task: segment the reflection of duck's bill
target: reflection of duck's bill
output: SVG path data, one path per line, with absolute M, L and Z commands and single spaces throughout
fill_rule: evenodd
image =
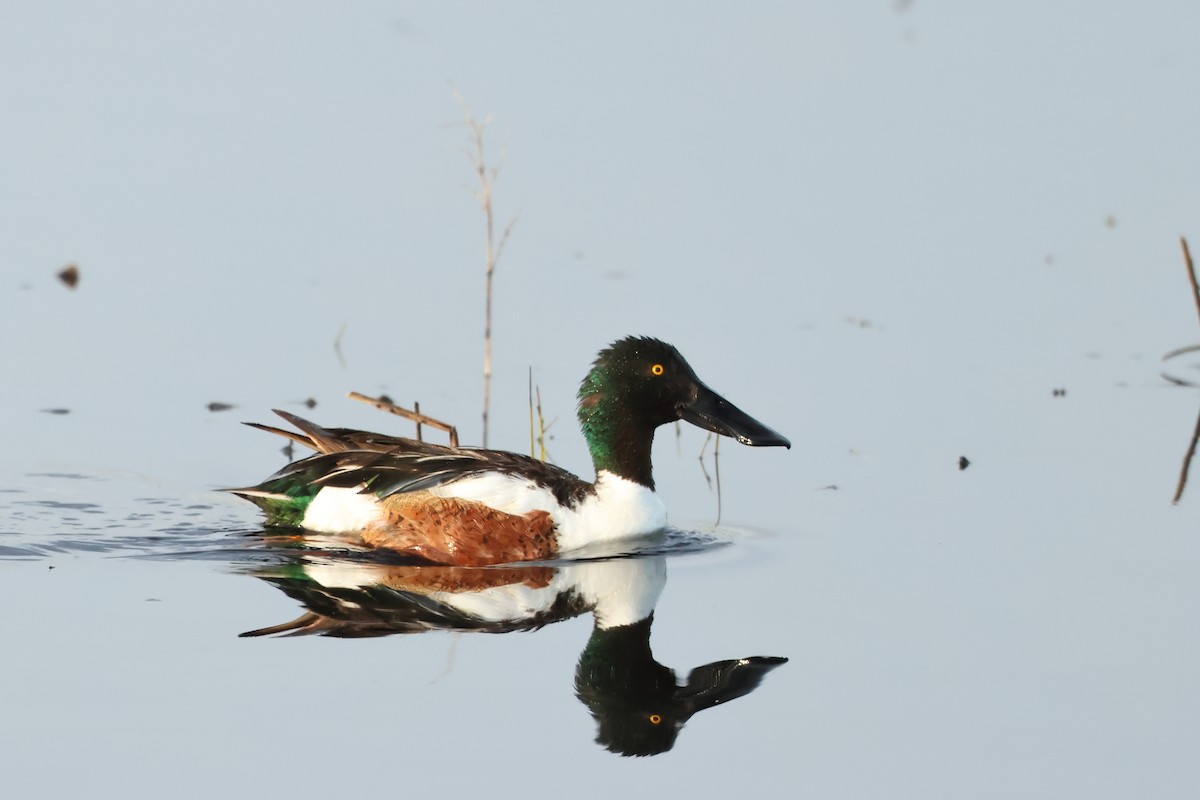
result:
M 686 684 L 677 690 L 676 698 L 693 705 L 692 713 L 745 696 L 758 687 L 767 672 L 789 661 L 786 657 L 755 656 L 733 660 L 715 662 L 693 669 L 689 674 Z
M 613 752 L 626 756 L 649 756 L 672 749 L 680 732 L 689 719 L 700 711 L 743 697 L 756 689 L 767 672 L 787 662 L 786 658 L 761 656 L 714 662 L 691 670 L 684 685 L 677 684 L 675 672 L 654 659 L 649 643 L 652 616 L 633 624 L 611 628 L 597 627 L 580 657 L 576 672 L 576 694 L 592 714 L 598 725 L 597 742 Z

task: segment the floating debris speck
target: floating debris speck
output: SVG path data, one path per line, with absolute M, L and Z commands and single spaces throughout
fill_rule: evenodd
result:
M 43 413 L 55 415 L 66 415 L 70 413 L 70 409 L 66 408 L 46 408 L 39 410 Z
M 1052 391 L 1052 397 L 1065 397 L 1068 391 L 1064 388 L 1054 388 Z
M 971 463 L 966 456 L 961 456 L 958 460 L 958 467 L 960 471 L 966 469 Z
M 75 289 L 79 283 L 79 267 L 73 264 L 68 264 L 59 271 L 59 281 L 65 284 L 68 289 Z
M 304 401 L 304 405 L 309 409 L 313 409 L 317 406 L 317 402 L 315 398 L 309 397 Z
M 60 270 L 57 275 L 60 281 L 69 288 L 73 289 L 77 286 L 79 279 L 79 271 L 78 266 L 72 263 Z
M 211 412 L 219 412 L 232 409 L 236 406 L 232 404 L 214 401 L 207 404 L 207 409 Z

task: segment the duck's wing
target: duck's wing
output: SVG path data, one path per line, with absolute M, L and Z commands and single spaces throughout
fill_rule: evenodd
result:
M 359 487 L 382 498 L 401 493 L 428 490 L 454 481 L 487 473 L 499 473 L 523 480 L 552 493 L 556 500 L 564 505 L 573 506 L 595 489 L 593 485 L 558 467 L 527 456 L 503 451 L 465 448 L 440 448 L 437 452 L 414 451 L 347 450 L 321 453 L 289 464 L 259 485 L 246 490 L 232 490 L 244 496 L 263 495 L 294 498 L 313 495 L 323 487 Z

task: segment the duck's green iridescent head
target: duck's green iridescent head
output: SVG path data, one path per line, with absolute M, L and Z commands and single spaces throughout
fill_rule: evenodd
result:
M 651 487 L 650 452 L 654 431 L 660 425 L 682 419 L 710 431 L 735 438 L 747 445 L 791 447 L 787 439 L 753 419 L 703 384 L 676 348 L 659 340 L 646 337 L 629 337 L 616 342 L 600 352 L 579 390 L 578 418 L 597 471 L 605 470 Z

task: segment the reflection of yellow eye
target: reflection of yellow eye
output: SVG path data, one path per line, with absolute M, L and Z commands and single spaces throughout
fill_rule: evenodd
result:
M 658 725 L 661 723 L 662 719 L 661 715 L 657 714 L 650 714 L 649 719 L 650 723 L 654 725 Z
M 655 363 L 651 368 L 651 373 L 656 376 L 661 376 L 664 372 L 664 368 L 662 364 Z

